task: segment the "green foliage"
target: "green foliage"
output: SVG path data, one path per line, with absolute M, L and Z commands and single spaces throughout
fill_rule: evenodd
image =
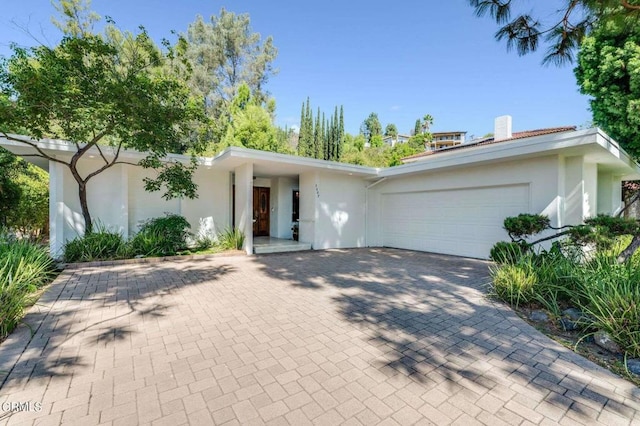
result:
M 243 247 L 245 238 L 244 233 L 240 230 L 236 228 L 226 228 L 218 237 L 218 243 L 221 248 L 228 250 L 241 250 Z
M 636 25 L 640 12 L 637 2 L 631 1 L 609 0 L 579 0 L 568 2 L 558 9 L 556 15 L 540 17 L 535 15 L 534 10 L 511 17 L 512 7 L 517 7 L 524 2 L 499 0 L 469 0 L 470 5 L 475 8 L 477 16 L 489 15 L 501 26 L 495 36 L 498 41 L 506 40 L 508 49 L 516 49 L 518 54 L 523 55 L 536 51 L 541 44 L 541 39 L 548 44 L 548 51 L 542 63 L 551 63 L 562 64 L 573 61 L 573 55 L 595 23 L 601 25 L 611 22 L 616 23 L 627 21 Z
M 194 169 L 179 163 L 164 164 L 161 160 L 169 153 L 183 153 L 190 149 L 199 150 L 205 133 L 201 126 L 205 119 L 202 102 L 193 97 L 186 82 L 189 78 L 179 50 L 166 43 L 164 52 L 156 46 L 143 28 L 138 34 L 122 33 L 109 24 L 102 35 L 89 33 L 83 18 L 86 14 L 73 14 L 74 8 L 66 8 L 63 1 L 64 22 L 60 25 L 66 32 L 58 45 L 54 47 L 40 46 L 28 49 L 12 46 L 13 54 L 0 65 L 0 99 L 11 99 L 11 102 L 0 101 L 0 120 L 7 129 L 22 129 L 32 138 L 51 137 L 70 141 L 76 145 L 72 160 L 53 158 L 41 150 L 36 153 L 46 159 L 67 165 L 78 186 L 78 194 L 86 228 L 91 231 L 92 223 L 85 186 L 90 179 L 122 161 L 119 156 L 120 150 L 128 148 L 150 153 L 141 166 L 171 169 L 148 182 L 147 189 L 166 188 L 165 198 L 194 195 L 193 184 L 185 184 L 185 179 L 190 181 Z M 88 153 L 103 154 L 104 145 L 111 145 L 114 156 L 99 156 L 104 160 L 92 169 L 78 173 L 78 164 L 86 164 L 83 160 Z M 11 136 L 4 133 L 5 137 L 35 148 L 32 139 Z
M 239 88 L 243 83 L 249 88 L 252 95 L 258 99 L 260 103 L 265 102 L 267 98 L 264 88 L 270 77 L 278 73 L 272 64 L 278 54 L 271 36 L 262 41 L 259 33 L 252 32 L 249 15 L 229 12 L 222 8 L 218 16 L 212 15 L 207 23 L 200 15 L 190 24 L 184 37 L 187 41 L 186 54 L 193 68 L 193 73 L 190 84 L 193 89 L 212 109 L 226 102 L 230 102 L 238 93 Z
M 14 155 L 3 148 L 0 148 L 0 226 L 10 226 L 9 216 L 17 210 L 22 195 L 22 191 L 19 184 L 16 182 L 16 178 L 23 172 L 26 166 Z
M 497 297 L 513 306 L 518 307 L 519 305 L 528 303 L 535 299 L 534 287 L 537 282 L 538 278 L 531 262 L 521 262 L 514 264 L 505 264 L 491 270 L 492 282 L 493 286 L 492 290 Z
M 424 151 L 424 147 L 416 147 L 410 141 L 406 143 L 398 143 L 391 149 L 390 154 L 390 159 L 387 166 L 394 166 L 403 164 L 402 159 L 419 153 Z
M 429 143 L 432 139 L 432 135 L 429 133 L 419 133 L 414 135 L 409 139 L 408 144 L 416 150 L 420 152 L 425 151 L 425 150 Z
M 17 177 L 15 183 L 21 187 L 21 194 L 18 205 L 9 213 L 8 217 L 7 226 L 13 229 L 19 230 L 23 236 L 30 236 L 34 238 L 43 235 L 48 228 L 49 214 L 49 177 L 48 173 L 36 166 L 28 164 L 26 170 Z
M 65 262 L 86 262 L 102 260 L 110 260 L 126 258 L 129 254 L 126 241 L 120 232 L 111 231 L 102 226 L 98 225 L 94 231 L 87 233 L 72 240 L 65 242 L 63 258 Z
M 590 319 L 588 325 L 591 329 L 601 329 L 607 331 L 618 345 L 626 351 L 629 356 L 636 357 L 640 356 L 640 264 L 636 259 L 623 263 L 617 262 L 617 250 L 596 253 L 595 257 L 588 261 L 567 256 L 559 243 L 554 243 L 551 250 L 542 252 L 538 254 L 527 252 L 513 262 L 500 264 L 491 269 L 492 283 L 492 292 L 499 298 L 513 306 L 530 305 L 541 305 L 558 317 L 563 307 L 570 306 L 579 307 Z
M 606 331 L 611 335 L 612 339 L 632 357 L 640 357 L 640 264 L 634 262 L 618 263 L 615 257 L 599 255 L 582 269 L 579 278 L 579 291 L 575 299 L 583 311 L 593 318 L 595 327 Z
M 48 182 L 49 178 L 45 171 L 33 165 L 28 163 L 0 147 L 0 226 L 4 226 L 15 231 L 19 231 L 21 235 L 35 238 L 48 228 L 49 196 Z
M 602 21 L 581 43 L 578 58 L 578 65 L 575 72 L 581 93 L 591 96 L 590 104 L 595 124 L 602 128 L 611 136 L 619 142 L 622 147 L 636 158 L 640 157 L 640 28 L 637 19 L 619 20 Z
M 528 248 L 521 243 L 500 241 L 493 246 L 490 252 L 490 259 L 499 264 L 515 264 L 526 252 Z
M 0 340 L 4 339 L 17 325 L 22 318 L 25 307 L 33 302 L 33 293 L 38 289 L 50 281 L 53 276 L 54 265 L 45 248 L 39 245 L 23 240 L 13 240 L 2 234 L 0 238 Z
M 392 123 L 389 123 L 385 128 L 384 132 L 384 136 L 388 136 L 397 137 L 398 133 L 398 131 L 396 125 Z
M 504 221 L 504 227 L 507 231 L 512 239 L 522 239 L 539 233 L 549 228 L 550 224 L 550 221 L 548 217 L 543 215 L 525 214 L 520 214 L 516 217 L 507 217 Z
M 284 153 L 291 153 L 288 143 L 278 138 L 278 132 L 272 121 L 272 117 L 266 109 L 258 103 L 257 99 L 251 95 L 249 87 L 243 83 L 239 86 L 238 94 L 233 100 L 232 104 L 229 110 L 231 121 L 227 128 L 226 133 L 221 143 L 216 150 L 229 146 L 240 146 L 252 149 Z
M 328 122 L 323 112 L 320 119 L 320 109 L 318 108 L 315 123 L 311 110 L 309 98 L 302 106 L 301 119 L 297 150 L 298 155 L 332 161 L 340 161 L 345 150 L 344 113 L 342 105 L 339 113 L 336 105 L 334 112 Z
M 252 31 L 249 14 L 235 14 L 222 8 L 217 16 L 213 14 L 207 22 L 200 15 L 188 26 L 187 32 L 183 34 L 185 55 L 189 61 L 189 67 L 193 73 L 187 80 L 192 93 L 198 98 L 200 103 L 205 105 L 207 115 L 211 120 L 210 141 L 220 141 L 224 139 L 233 120 L 230 107 L 243 85 L 248 88 L 251 96 L 255 101 L 255 105 L 263 107 L 271 116 L 273 111 L 270 102 L 269 94 L 265 90 L 266 83 L 277 71 L 272 64 L 277 55 L 277 50 L 274 46 L 272 36 L 262 40 L 260 34 Z M 207 147 L 208 151 L 217 150 L 222 147 L 213 144 Z
M 370 139 L 370 147 L 375 148 L 379 148 L 383 146 L 383 139 L 382 135 L 372 135 Z
M 167 214 L 166 216 L 151 219 L 142 224 L 139 231 L 129 243 L 129 250 L 133 255 L 146 256 L 169 256 L 174 255 L 179 251 L 187 248 L 187 238 L 191 235 L 189 231 L 190 227 L 189 223 L 183 216 L 172 214 Z
M 382 133 L 382 126 L 379 120 L 377 113 L 372 112 L 364 121 L 361 126 L 360 132 L 365 136 L 368 143 L 374 147 L 372 139 L 376 136 L 380 136 Z
M 585 224 L 594 227 L 602 228 L 602 232 L 606 232 L 611 238 L 618 236 L 629 235 L 633 235 L 640 232 L 640 225 L 637 220 L 631 218 L 617 217 L 602 214 L 585 220 Z

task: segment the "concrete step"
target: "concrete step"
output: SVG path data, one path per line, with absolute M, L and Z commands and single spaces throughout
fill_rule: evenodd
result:
M 288 252 L 305 251 L 311 249 L 311 243 L 301 243 L 293 241 L 289 244 L 279 242 L 278 244 L 272 245 L 267 244 L 263 245 L 254 245 L 254 254 L 264 254 L 277 253 Z

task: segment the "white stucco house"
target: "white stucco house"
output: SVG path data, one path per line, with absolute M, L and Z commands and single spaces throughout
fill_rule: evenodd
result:
M 490 249 L 496 241 L 509 239 L 501 226 L 505 217 L 525 212 L 547 214 L 555 226 L 574 224 L 599 213 L 614 213 L 622 207 L 621 181 L 640 179 L 640 167 L 607 135 L 597 128 L 577 131 L 567 128 L 548 129 L 524 134 L 512 133 L 509 127 L 491 140 L 427 153 L 408 159 L 405 165 L 379 169 L 232 147 L 212 158 L 202 158 L 194 179 L 199 186 L 199 198 L 166 201 L 157 193 L 144 192 L 142 179 L 148 171 L 129 165 L 117 165 L 90 181 L 88 203 L 93 219 L 128 236 L 134 234 L 142 220 L 162 215 L 166 212 L 182 214 L 190 221 L 195 232 L 214 233 L 233 225 L 244 231 L 246 252 L 253 253 L 254 234 L 291 240 L 293 223 L 299 223 L 299 240 L 317 249 L 385 246 L 488 259 Z M 52 162 L 39 164 L 50 172 L 50 244 L 53 255 L 60 255 L 64 242 L 83 233 L 84 227 L 75 182 L 64 166 Z M 70 156 L 74 148 L 63 141 L 41 140 L 39 148 L 59 158 Z M 0 145 L 19 155 L 31 153 L 32 148 L 0 138 Z M 88 170 L 98 165 L 99 158 L 88 158 L 82 166 Z M 124 157 L 136 162 L 143 155 L 126 151 Z

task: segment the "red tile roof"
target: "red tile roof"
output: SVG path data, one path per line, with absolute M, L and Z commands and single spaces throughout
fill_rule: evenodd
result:
M 402 161 L 415 159 L 453 150 L 469 148 L 479 146 L 505 142 L 532 137 L 577 130 L 575 126 L 565 126 L 563 127 L 559 127 L 524 131 L 518 132 L 513 132 L 511 138 L 499 140 L 495 141 L 493 137 L 481 139 L 475 142 L 472 141 L 468 143 L 453 146 L 431 151 L 427 151 L 407 157 L 403 158 Z

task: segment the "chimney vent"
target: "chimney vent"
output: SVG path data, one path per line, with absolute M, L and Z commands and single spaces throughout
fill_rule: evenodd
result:
M 512 136 L 512 117 L 509 115 L 504 115 L 496 118 L 494 124 L 494 140 L 498 141 L 506 139 L 510 139 Z

